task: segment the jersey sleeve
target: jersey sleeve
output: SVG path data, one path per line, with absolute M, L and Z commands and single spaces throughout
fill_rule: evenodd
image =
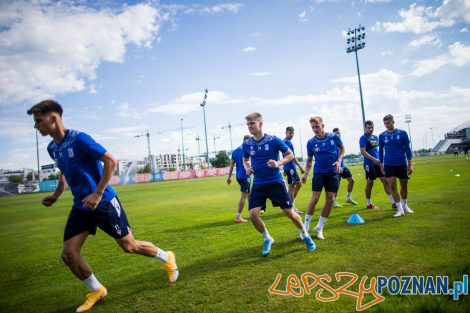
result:
M 379 159 L 380 163 L 383 163 L 384 149 L 384 145 L 383 138 L 382 134 L 380 135 L 379 136 Z
M 276 137 L 275 136 L 275 141 L 276 141 L 280 151 L 283 153 L 285 153 L 288 149 L 289 151 L 289 148 L 280 138 Z
M 307 143 L 307 147 L 306 145 L 308 157 L 314 158 L 313 157 L 313 143 L 309 140 Z
M 340 137 L 336 134 L 335 133 L 334 138 L 335 142 L 337 147 L 340 149 L 343 147 L 343 143 Z
M 82 152 L 91 156 L 95 159 L 98 160 L 106 153 L 106 149 L 95 141 L 92 137 L 85 133 L 79 133 L 76 138 L 76 141 L 79 148 Z
M 245 143 L 242 144 L 242 149 L 243 157 L 245 158 L 249 158 L 250 156 L 248 150 L 248 145 Z
M 407 132 L 404 131 L 404 137 L 403 137 L 405 152 L 407 160 L 411 160 L 412 158 L 412 152 L 410 146 L 410 141 Z
M 362 148 L 366 148 L 367 143 L 367 139 L 364 135 L 360 137 L 359 142 L 359 147 Z

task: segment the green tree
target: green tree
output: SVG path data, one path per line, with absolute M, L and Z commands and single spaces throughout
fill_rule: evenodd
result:
M 221 168 L 229 166 L 230 162 L 230 159 L 226 151 L 219 151 L 213 160 L 211 160 L 211 163 L 212 167 L 217 168 Z
M 8 177 L 8 181 L 11 183 L 16 183 L 18 184 L 23 183 L 23 177 L 18 175 L 13 175 Z
M 28 173 L 26 179 L 28 181 L 32 181 L 33 180 L 33 176 L 34 176 L 32 171 Z
M 59 172 L 55 174 L 51 174 L 47 177 L 43 179 L 43 181 L 54 180 L 58 180 L 60 177 L 60 172 Z
M 145 166 L 137 171 L 139 173 L 151 173 L 151 168 L 150 164 L 147 163 Z

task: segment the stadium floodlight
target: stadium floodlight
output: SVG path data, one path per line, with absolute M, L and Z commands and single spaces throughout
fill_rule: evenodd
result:
M 408 131 L 410 142 L 412 152 L 413 150 L 411 135 L 410 126 L 411 120 L 412 122 L 411 116 L 410 114 L 406 114 L 405 117 L 405 123 L 408 124 Z
M 184 151 L 184 144 L 183 127 L 183 118 L 180 119 L 181 125 L 181 133 L 182 149 L 182 158 L 183 170 L 187 169 L 186 168 L 185 156 Z
M 37 181 L 40 182 L 40 161 L 39 156 L 38 139 L 38 130 L 36 130 L 36 141 L 37 157 Z
M 205 110 L 206 102 L 208 91 L 209 90 L 205 89 L 204 99 L 203 100 L 200 104 L 203 110 L 204 124 L 205 135 L 206 149 L 206 162 L 209 169 L 210 167 L 209 157 L 208 142 L 207 132 L 206 121 L 206 117 Z
M 348 38 L 347 39 L 347 47 L 346 52 L 349 53 L 354 52 L 355 54 L 358 77 L 360 95 L 362 114 L 362 119 L 363 123 L 362 125 L 364 128 L 365 122 L 365 115 L 363 99 L 361 82 L 360 75 L 359 64 L 357 51 L 365 47 L 365 28 L 359 24 L 359 27 L 353 29 L 349 29 L 347 33 Z

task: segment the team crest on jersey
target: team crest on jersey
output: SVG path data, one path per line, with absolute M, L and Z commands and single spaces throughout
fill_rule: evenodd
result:
M 331 145 L 334 145 L 334 140 L 330 140 Z
M 397 134 L 396 139 L 399 140 L 400 138 L 399 134 L 398 136 Z
M 316 146 L 314 150 L 316 151 L 314 152 L 318 152 L 320 150 L 318 146 Z
M 69 158 L 73 158 L 74 157 L 74 153 L 73 148 L 69 148 L 68 150 L 68 154 Z
M 269 151 L 269 145 L 267 144 L 264 145 L 265 147 L 266 152 L 268 149 Z

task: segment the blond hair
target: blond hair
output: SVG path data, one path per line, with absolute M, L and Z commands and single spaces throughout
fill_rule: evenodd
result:
M 310 123 L 323 124 L 323 119 L 319 116 L 313 116 L 315 117 L 311 117 L 309 120 Z
M 249 114 L 244 118 L 247 120 L 257 120 L 262 121 L 263 119 L 261 114 L 257 112 L 252 112 L 254 113 Z

